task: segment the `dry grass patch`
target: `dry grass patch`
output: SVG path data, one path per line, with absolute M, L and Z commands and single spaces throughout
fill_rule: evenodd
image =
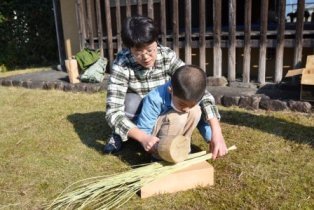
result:
M 0 78 L 5 77 L 18 75 L 22 74 L 38 72 L 51 70 L 51 67 L 36 67 L 38 68 L 33 68 L 21 69 L 17 69 L 12 71 L 0 72 Z

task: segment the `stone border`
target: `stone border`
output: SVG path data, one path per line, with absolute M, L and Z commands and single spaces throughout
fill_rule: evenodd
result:
M 311 103 L 302 101 L 270 99 L 270 97 L 263 95 L 257 94 L 250 96 L 232 96 L 213 94 L 216 104 L 226 106 L 224 107 L 237 106 L 247 109 L 252 110 L 256 110 L 260 109 L 274 111 L 282 111 L 289 110 L 299 112 L 307 113 L 311 113 L 313 107 Z M 78 92 L 95 93 L 101 91 L 105 91 L 107 88 L 107 80 L 101 83 L 84 83 L 72 84 L 67 82 L 59 81 L 34 81 L 28 80 L 24 81 L 20 80 L 16 80 L 8 78 L 0 78 L 0 85 L 10 87 L 21 87 L 33 89 L 42 89 L 49 90 L 53 89 L 57 90 L 61 90 L 69 92 Z
M 260 109 L 272 111 L 282 111 L 289 110 L 299 112 L 307 113 L 311 113 L 312 112 L 312 108 L 314 108 L 311 103 L 303 101 L 288 100 L 284 100 L 272 99 L 269 97 L 264 95 L 260 95 L 256 94 L 258 95 L 248 96 L 228 96 L 218 95 L 214 96 L 216 103 L 222 105 L 226 107 L 235 106 L 239 106 L 239 107 L 251 110 L 256 110 Z
M 52 90 L 50 89 L 60 90 L 68 92 L 80 92 L 93 93 L 106 90 L 107 88 L 107 81 L 105 81 L 101 83 L 82 83 L 72 84 L 67 82 L 59 81 L 38 81 L 26 80 L 26 81 L 2 78 L 0 78 L 0 85 L 10 87 L 10 86 L 15 87 L 20 87 L 32 89 L 39 89 Z

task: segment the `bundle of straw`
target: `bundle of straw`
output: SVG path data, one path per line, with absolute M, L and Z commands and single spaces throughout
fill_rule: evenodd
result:
M 99 176 L 79 181 L 71 185 L 67 188 L 49 205 L 47 209 L 69 209 L 67 208 L 76 209 L 106 209 L 117 208 L 123 205 L 145 185 L 165 176 L 194 164 L 207 160 L 212 158 L 212 154 L 203 151 L 198 153 L 190 154 L 189 156 L 185 161 L 174 164 L 171 164 L 163 161 L 150 163 L 146 165 L 120 174 L 108 176 Z M 228 151 L 237 149 L 233 146 L 228 149 Z

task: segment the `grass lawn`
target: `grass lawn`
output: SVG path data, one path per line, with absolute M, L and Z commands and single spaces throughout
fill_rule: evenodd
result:
M 58 195 L 62 190 L 75 181 L 94 176 L 115 173 L 127 170 L 132 165 L 149 162 L 150 158 L 136 142 L 130 142 L 124 145 L 124 150 L 116 155 L 105 155 L 100 151 L 110 131 L 105 121 L 105 93 L 89 94 L 0 87 L 0 209 L 41 209 Z M 252 209 L 314 209 L 314 115 L 289 112 L 248 111 L 240 108 L 230 108 L 220 107 L 222 118 L 221 124 L 226 141 L 228 145 L 236 145 L 239 149 L 216 161 L 208 161 L 215 167 L 215 186 L 196 189 L 169 195 L 162 195 L 142 200 L 135 195 L 122 209 Z M 202 140 L 199 134 L 196 130 L 193 136 L 193 147 L 202 150 L 206 150 L 207 146 Z

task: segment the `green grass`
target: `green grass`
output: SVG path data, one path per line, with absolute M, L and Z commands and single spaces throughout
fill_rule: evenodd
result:
M 100 151 L 110 131 L 105 121 L 105 93 L 91 94 L 36 90 L 0 87 L 0 209 L 41 209 L 61 192 L 66 187 L 75 181 L 94 176 L 119 172 L 127 170 L 132 165 L 149 162 L 150 158 L 136 142 L 130 142 L 124 145 L 124 150 L 116 155 L 105 155 Z M 228 108 L 220 107 L 222 118 L 221 123 L 224 135 L 228 145 L 237 145 L 238 149 L 223 158 L 209 162 L 215 167 L 215 186 L 196 189 L 169 195 L 162 195 L 142 200 L 135 195 L 122 209 L 299 209 L 314 209 L 314 203 L 314 118 L 313 114 L 305 114 L 290 112 L 281 112 L 249 111 L 237 108 Z M 193 147 L 198 150 L 204 150 L 208 147 L 201 139 L 199 134 L 196 130 L 193 136 Z

